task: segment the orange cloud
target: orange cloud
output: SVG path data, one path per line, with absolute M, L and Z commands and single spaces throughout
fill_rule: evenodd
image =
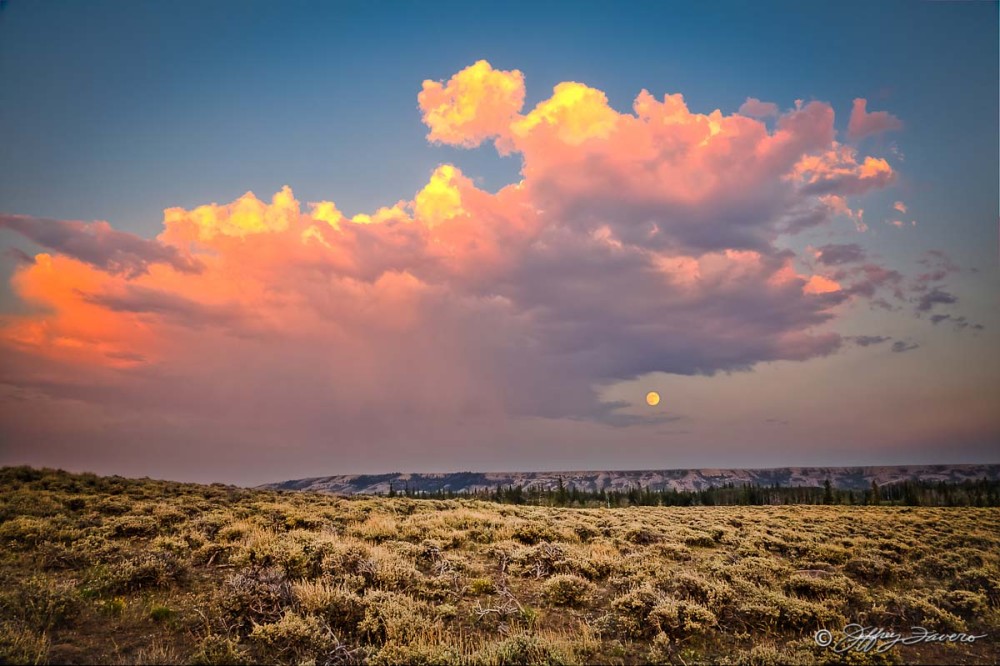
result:
M 820 294 L 838 291 L 841 289 L 840 285 L 835 281 L 820 275 L 812 275 L 803 288 L 803 291 L 808 294 Z

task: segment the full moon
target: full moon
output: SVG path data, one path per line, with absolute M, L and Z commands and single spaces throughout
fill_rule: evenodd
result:
M 650 391 L 646 396 L 646 401 L 648 405 L 652 406 L 656 406 L 660 401 L 660 395 L 654 391 Z

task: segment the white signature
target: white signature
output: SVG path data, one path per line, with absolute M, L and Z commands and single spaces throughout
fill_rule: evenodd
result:
M 882 653 L 898 645 L 912 645 L 920 643 L 972 643 L 987 636 L 962 633 L 938 633 L 919 626 L 911 627 L 911 634 L 905 635 L 878 627 L 865 627 L 859 624 L 851 624 L 844 627 L 842 639 L 836 640 L 832 632 L 826 629 L 819 630 L 813 635 L 817 645 L 828 648 L 836 653 L 841 654 L 851 651 Z

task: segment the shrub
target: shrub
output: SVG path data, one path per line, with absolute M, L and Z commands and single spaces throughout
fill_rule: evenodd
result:
M 163 588 L 182 580 L 187 572 L 187 566 L 172 553 L 156 552 L 145 552 L 96 571 L 97 577 L 92 583 L 99 593 L 113 594 L 123 592 L 130 592 L 148 588 Z
M 238 665 L 251 663 L 246 650 L 240 646 L 238 642 L 226 636 L 215 634 L 208 634 L 200 640 L 196 650 L 190 659 L 190 663 L 197 666 Z
M 653 531 L 645 527 L 634 527 L 627 530 L 624 535 L 625 540 L 638 545 L 647 545 L 659 542 L 663 540 L 662 534 Z
M 34 629 L 42 632 L 68 625 L 76 618 L 80 611 L 80 601 L 73 583 L 36 575 L 10 584 L 0 594 L 0 610 L 3 617 L 19 619 Z
M 814 574 L 796 573 L 784 584 L 787 591 L 813 599 L 831 598 L 849 600 L 856 600 L 862 597 L 863 593 L 854 582 L 844 577 L 830 574 Z
M 709 580 L 692 573 L 682 572 L 669 578 L 665 585 L 666 590 L 681 598 L 697 602 L 711 609 L 720 608 L 731 601 L 733 597 L 733 589 L 723 581 Z
M 965 623 L 958 617 L 952 613 L 938 607 L 927 598 L 913 593 L 908 593 L 895 598 L 888 604 L 890 614 L 902 618 L 905 622 L 915 626 L 918 625 L 933 630 L 953 631 L 962 632 L 966 631 Z
M 400 531 L 399 526 L 394 518 L 385 514 L 371 514 L 363 523 L 353 526 L 349 531 L 350 535 L 375 543 L 381 543 L 398 537 Z
M 553 666 L 565 664 L 569 661 L 566 655 L 549 641 L 532 634 L 520 634 L 508 638 L 496 644 L 487 646 L 474 656 L 473 661 L 477 663 L 483 663 L 507 665 L 534 665 L 538 664 Z
M 16 551 L 23 550 L 29 550 L 44 541 L 48 540 L 51 531 L 51 523 L 49 519 L 26 516 L 18 516 L 12 519 L 0 524 L 0 541 L 4 548 Z
M 881 583 L 888 582 L 893 576 L 894 565 L 881 557 L 871 557 L 863 556 L 849 559 L 844 566 L 844 570 L 862 581 L 869 583 Z
M 124 597 L 119 596 L 106 600 L 101 603 L 101 609 L 106 613 L 117 618 L 122 615 L 127 605 L 126 601 Z
M 365 595 L 364 599 L 366 606 L 363 620 L 358 626 L 358 630 L 369 642 L 380 645 L 389 642 L 411 643 L 430 629 L 432 620 L 432 614 L 428 605 L 417 601 L 405 594 L 387 591 L 373 591 Z
M 1000 573 L 994 568 L 980 567 L 961 572 L 956 578 L 955 586 L 960 589 L 979 592 L 986 596 L 991 607 L 1000 606 Z
M 705 632 L 716 624 L 717 618 L 711 611 L 697 603 L 670 599 L 663 599 L 657 603 L 649 613 L 649 622 L 658 630 L 671 637 L 680 637 Z
M 175 611 L 166 606 L 156 605 L 150 611 L 149 615 L 152 620 L 156 622 L 164 622 L 169 620 L 176 615 Z
M 322 619 L 341 636 L 357 634 L 357 626 L 365 616 L 365 601 L 358 595 L 343 585 L 334 585 L 324 581 L 315 582 L 304 581 L 292 583 L 292 593 L 299 607 L 304 613 L 314 615 Z
M 7 664 L 38 664 L 47 662 L 50 644 L 47 634 L 16 623 L 5 621 L 0 621 L 0 663 Z
M 249 640 L 255 647 L 255 655 L 258 661 L 269 662 L 298 663 L 308 660 L 316 662 L 326 661 L 321 658 L 332 652 L 338 644 L 330 629 L 316 617 L 308 615 L 303 616 L 291 611 L 286 611 L 278 621 L 264 624 L 256 624 L 249 636 Z
M 111 525 L 111 536 L 115 538 L 123 538 L 150 537 L 156 534 L 159 528 L 158 522 L 151 517 L 144 516 L 126 515 L 115 520 Z
M 245 627 L 252 623 L 276 622 L 281 616 L 282 610 L 291 603 L 291 590 L 282 570 L 272 568 L 249 568 L 226 578 L 217 600 L 221 610 L 235 620 L 238 627 Z
M 545 542 L 529 548 L 522 547 L 514 552 L 512 557 L 520 573 L 533 576 L 537 578 L 546 577 L 558 572 L 566 572 L 578 567 L 571 559 L 564 545 Z
M 73 569 L 82 565 L 87 560 L 79 547 L 67 546 L 58 542 L 46 541 L 38 544 L 34 551 L 34 558 L 40 569 L 47 571 Z
M 663 596 L 648 586 L 644 586 L 635 588 L 611 601 L 611 611 L 604 619 L 601 627 L 613 633 L 619 633 L 628 638 L 642 638 L 652 635 L 653 629 L 648 620 L 653 608 L 659 603 Z
M 543 585 L 543 593 L 550 602 L 558 606 L 581 606 L 591 598 L 596 590 L 596 586 L 585 579 L 573 574 L 561 574 L 550 579 Z
M 549 527 L 539 522 L 518 521 L 513 527 L 511 534 L 513 539 L 527 545 L 534 545 L 546 541 L 554 541 L 558 539 L 558 535 Z
M 421 575 L 412 562 L 389 549 L 384 546 L 376 546 L 371 549 L 369 558 L 359 564 L 359 572 L 369 585 L 388 590 L 403 590 L 408 589 L 418 581 Z
M 475 578 L 469 584 L 469 589 L 470 593 L 477 596 L 485 594 L 492 594 L 496 592 L 496 587 L 492 580 L 485 578 Z
M 419 643 L 415 644 L 406 644 L 391 642 L 385 644 L 372 656 L 363 662 L 372 666 L 393 666 L 401 664 L 406 664 L 412 666 L 440 666 L 450 664 L 463 664 L 468 663 L 456 648 L 449 645 Z M 348 658 L 354 655 L 348 652 Z M 361 651 L 355 649 L 354 653 Z M 344 661 L 334 663 L 347 663 Z M 362 663 L 359 659 L 356 663 Z
M 977 619 L 985 615 L 989 607 L 989 602 L 985 594 L 964 590 L 956 590 L 945 593 L 941 599 L 941 605 L 949 611 L 961 617 L 972 619 Z
M 697 534 L 695 535 L 686 536 L 683 540 L 684 544 L 690 547 L 697 547 L 710 548 L 716 546 L 717 542 L 711 535 L 705 534 Z

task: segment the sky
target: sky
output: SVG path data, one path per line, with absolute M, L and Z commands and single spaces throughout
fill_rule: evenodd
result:
M 0 13 L 0 462 L 135 476 L 248 484 L 341 473 L 558 470 L 997 462 L 1000 442 L 998 3 L 575 2 L 571 3 L 259 2 L 166 3 L 137 0 L 45 3 L 7 0 Z

